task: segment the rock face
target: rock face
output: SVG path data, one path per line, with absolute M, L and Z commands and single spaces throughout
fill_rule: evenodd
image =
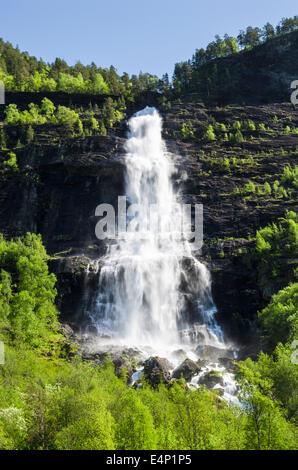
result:
M 188 359 L 185 359 L 183 363 L 174 370 L 172 374 L 172 378 L 178 379 L 180 378 L 184 378 L 187 382 L 191 381 L 192 377 L 200 372 L 201 369 L 200 366 L 193 361 L 187 358 Z
M 86 345 L 82 345 L 82 338 L 79 347 L 82 353 L 82 358 L 87 361 L 89 361 L 99 366 L 99 367 L 103 365 L 108 358 L 113 362 L 115 370 L 115 374 L 119 377 L 123 376 L 124 372 L 126 373 L 126 377 L 127 385 L 130 385 L 132 382 L 132 375 L 136 369 L 135 367 L 138 361 L 139 356 L 139 352 L 132 349 L 127 349 L 116 351 L 104 352 L 88 350 L 88 336 L 86 339 Z
M 215 386 L 219 384 L 221 386 L 225 385 L 224 384 L 222 376 L 216 371 L 212 371 L 208 372 L 201 377 L 199 378 L 198 383 L 200 385 L 205 385 L 207 389 L 211 389 Z
M 196 348 L 196 352 L 199 356 L 199 360 L 207 360 L 213 362 L 218 362 L 220 358 L 224 358 L 233 359 L 234 355 L 233 356 L 233 351 L 225 349 L 223 349 L 208 345 L 200 345 Z
M 166 146 L 173 154 L 177 171 L 173 177 L 181 190 L 181 199 L 189 204 L 204 204 L 204 244 L 201 252 L 196 253 L 198 259 L 208 266 L 212 276 L 212 294 L 218 309 L 217 319 L 228 337 L 242 343 L 253 344 L 256 354 L 259 344 L 255 326 L 256 314 L 268 301 L 269 295 L 288 285 L 292 268 L 285 269 L 284 279 L 270 279 L 262 286 L 258 285 L 254 269 L 248 269 L 238 252 L 249 249 L 256 230 L 284 216 L 285 210 L 296 210 L 296 200 L 270 197 L 246 199 L 234 193 L 236 188 L 242 188 L 250 179 L 261 185 L 267 180 L 271 184 L 280 179 L 285 165 L 293 165 L 297 144 L 297 135 L 284 133 L 285 127 L 298 128 L 298 115 L 289 102 L 282 104 L 245 106 L 209 107 L 200 102 L 173 104 L 163 115 Z M 94 236 L 97 220 L 95 209 L 100 203 L 110 203 L 117 208 L 117 197 L 124 194 L 124 161 L 125 121 L 121 128 L 109 131 L 109 135 L 76 138 L 55 144 L 48 129 L 43 126 L 43 141 L 14 149 L 20 171 L 14 176 L 5 173 L 3 162 L 8 152 L 0 149 L 0 232 L 9 238 L 24 234 L 28 231 L 40 233 L 51 257 L 49 268 L 57 277 L 57 304 L 63 321 L 70 323 L 77 322 L 84 329 L 84 323 L 89 321 L 82 304 L 91 300 L 98 285 L 98 271 L 94 269 L 95 261 L 105 253 L 106 246 Z M 244 135 L 245 141 L 237 144 L 218 138 L 213 142 L 204 142 L 198 137 L 186 141 L 180 134 L 182 124 L 188 122 L 196 129 L 206 128 L 209 124 L 220 123 L 230 126 L 236 121 L 243 123 L 251 119 L 258 130 Z M 189 300 L 188 286 L 182 283 L 181 287 L 185 300 L 185 320 L 196 321 L 197 305 Z M 261 123 L 271 131 L 260 133 L 257 128 Z M 199 340 L 203 339 L 202 332 L 194 332 Z M 212 353 L 204 350 L 202 360 Z M 227 167 L 221 165 L 226 158 L 230 162 Z M 290 80 L 290 71 L 284 78 Z M 189 269 L 186 258 L 184 268 Z M 11 99 L 19 100 L 15 94 Z M 217 359 L 219 354 L 211 354 Z M 262 77 L 262 93 L 264 81 Z
M 161 383 L 168 384 L 170 380 L 170 374 L 169 369 L 170 371 L 171 366 L 167 359 L 155 356 L 150 358 L 144 362 L 144 373 L 145 379 L 149 381 L 152 386 L 157 386 Z

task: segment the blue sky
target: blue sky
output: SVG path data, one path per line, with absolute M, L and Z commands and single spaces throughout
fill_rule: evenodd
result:
M 59 56 L 72 65 L 79 60 L 85 65 L 93 61 L 99 66 L 108 67 L 113 64 L 119 73 L 126 71 L 131 74 L 141 71 L 161 75 L 166 72 L 172 75 L 175 62 L 190 59 L 196 48 L 204 47 L 214 39 L 215 34 L 224 34 L 237 35 L 239 31 L 249 25 L 261 27 L 268 21 L 276 25 L 282 17 L 293 16 L 298 13 L 297 0 L 183 0 L 66 0 L 53 0 L 46 2 L 39 0 L 9 0 L 0 6 L 0 37 L 38 57 L 50 62 Z

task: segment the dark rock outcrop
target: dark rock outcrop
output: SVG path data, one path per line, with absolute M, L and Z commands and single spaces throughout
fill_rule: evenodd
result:
M 219 372 L 215 371 L 210 371 L 205 374 L 199 378 L 198 383 L 200 385 L 205 385 L 207 389 L 211 389 L 215 386 L 219 384 L 221 386 L 223 386 L 223 379 Z
M 228 372 L 235 373 L 238 369 L 238 367 L 236 361 L 230 358 L 226 357 L 222 357 L 218 359 L 219 364 L 225 368 Z
M 207 360 L 213 362 L 218 362 L 220 358 L 227 358 L 232 359 L 234 358 L 233 351 L 226 349 L 219 348 L 209 345 L 200 345 L 196 348 L 196 352 L 199 356 L 199 359 L 203 360 Z
M 156 386 L 162 383 L 168 384 L 170 380 L 170 372 L 171 366 L 167 359 L 155 356 L 150 358 L 144 362 L 144 375 L 145 379 L 149 381 L 152 386 Z
M 184 378 L 188 383 L 192 378 L 192 377 L 199 373 L 201 369 L 201 368 L 198 364 L 188 358 L 184 360 L 182 364 L 175 369 L 172 374 L 172 378 L 178 379 L 180 378 Z

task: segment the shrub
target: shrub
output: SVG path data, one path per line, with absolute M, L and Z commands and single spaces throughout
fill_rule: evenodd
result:
M 264 194 L 269 195 L 270 195 L 272 191 L 271 188 L 270 184 L 267 182 L 265 182 L 264 185 Z
M 233 127 L 233 130 L 237 131 L 241 129 L 241 122 L 239 121 L 235 121 L 233 124 L 232 129 Z
M 246 194 L 254 194 L 256 191 L 256 186 L 252 181 L 248 181 L 250 182 L 246 183 L 243 189 L 243 193 Z
M 298 330 L 298 318 L 297 314 L 298 310 L 298 283 L 290 284 L 290 285 L 273 296 L 269 305 L 259 313 L 259 320 L 266 334 L 270 340 L 271 345 L 274 347 L 280 342 L 285 343 L 290 342 L 297 338 Z
M 283 173 L 281 177 L 281 184 L 287 187 L 294 186 L 292 187 L 298 188 L 298 165 L 297 165 L 293 168 L 289 166 L 284 167 Z
M 209 125 L 204 135 L 203 139 L 207 141 L 212 141 L 216 140 L 216 136 L 214 132 L 214 129 L 212 125 Z
M 56 335 L 55 331 L 55 327 L 57 323 L 57 311 L 54 302 L 56 294 L 55 285 L 56 279 L 54 274 L 48 274 L 47 260 L 48 258 L 40 236 L 32 234 L 28 234 L 24 237 L 20 238 L 15 241 L 6 241 L 1 235 L 0 240 L 0 266 L 3 267 L 0 278 L 0 305 L 5 306 L 6 315 L 6 319 L 11 326 L 11 336 L 12 340 L 21 341 L 32 346 L 41 346 L 46 347 L 47 343 Z M 10 272 L 17 273 L 18 280 L 16 285 L 12 283 Z
M 3 162 L 5 166 L 6 166 L 12 170 L 14 172 L 18 172 L 19 170 L 17 163 L 17 161 L 16 154 L 12 152 L 9 152 L 8 155 L 9 158 Z
M 193 139 L 194 137 L 194 131 L 193 126 L 191 122 L 185 123 L 187 122 L 183 122 L 181 128 L 181 135 L 182 139 L 186 140 Z

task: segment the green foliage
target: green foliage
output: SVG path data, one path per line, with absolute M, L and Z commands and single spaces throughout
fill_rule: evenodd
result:
M 46 98 L 44 98 L 40 107 L 34 103 L 30 103 L 27 110 L 19 111 L 16 104 L 10 104 L 6 107 L 5 112 L 5 116 L 4 125 L 9 126 L 16 125 L 43 124 L 50 120 L 54 119 L 53 115 L 55 107 L 51 101 Z
M 4 165 L 9 168 L 12 172 L 17 173 L 19 170 L 17 162 L 17 158 L 15 153 L 13 152 L 9 152 L 8 155 L 9 158 L 3 162 Z
M 263 228 L 259 229 L 256 234 L 256 238 L 254 247 L 248 251 L 245 257 L 245 261 L 256 277 L 255 281 L 262 292 L 271 291 L 277 287 L 281 288 L 296 280 L 296 268 L 297 264 L 296 259 L 298 252 L 298 225 L 297 214 L 291 211 L 287 211 L 284 218 L 279 219 L 279 223 L 272 223 Z M 288 305 L 285 309 L 289 309 Z
M 256 191 L 256 186 L 252 181 L 248 181 L 250 182 L 246 183 L 243 189 L 243 194 L 249 194 L 253 193 L 253 195 Z
M 121 110 L 122 104 L 118 102 L 113 100 L 112 98 L 108 97 L 105 101 L 103 106 L 102 113 L 103 118 L 105 126 L 108 127 L 112 127 L 115 123 L 119 122 L 123 118 L 123 114 Z
M 91 112 L 87 112 L 89 113 L 86 113 L 84 121 L 83 120 L 84 129 L 87 129 L 91 131 L 91 133 L 99 131 L 100 127 L 98 122 L 95 118 L 93 113 Z
M 191 122 L 183 122 L 182 126 L 181 127 L 181 136 L 183 140 L 190 140 L 194 138 L 194 130 L 193 126 Z
M 67 134 L 71 136 L 75 133 L 75 134 L 80 135 L 83 133 L 83 127 L 78 114 L 74 111 L 71 109 L 64 106 L 58 106 L 58 111 L 57 109 L 56 117 L 58 124 L 59 124 L 65 127 Z
M 106 401 L 100 394 L 91 392 L 80 396 L 78 399 L 72 396 L 68 400 L 67 406 L 71 409 L 69 419 L 70 423 L 57 432 L 54 443 L 55 448 L 61 450 L 103 450 L 107 449 L 111 450 L 115 449 L 115 439 L 114 435 L 115 429 L 115 423 L 113 418 L 107 407 Z
M 47 119 L 48 120 L 49 120 L 53 119 L 54 113 L 56 109 L 56 108 L 52 101 L 48 99 L 46 97 L 42 100 L 40 109 L 41 113 L 45 115 Z
M 252 120 L 248 120 L 248 121 L 244 123 L 244 126 L 245 130 L 250 131 L 255 131 L 256 129 L 256 127 L 253 121 Z
M 154 388 L 144 384 L 142 389 L 129 388 L 114 375 L 113 366 L 109 360 L 100 367 L 94 367 L 77 357 L 70 362 L 62 358 L 46 359 L 35 350 L 6 347 L 6 363 L 0 369 L 0 442 L 3 448 L 11 449 L 52 450 L 56 449 L 85 450 L 89 449 L 98 450 L 144 450 L 164 449 L 171 450 L 212 450 L 217 449 L 232 450 L 264 448 L 269 449 L 296 448 L 292 425 L 286 421 L 279 406 L 268 395 L 268 391 L 277 393 L 280 376 L 277 367 L 273 374 L 276 379 L 276 385 L 272 386 L 273 379 L 267 377 L 259 383 L 254 371 L 248 377 L 253 388 L 258 387 L 252 396 L 247 396 L 248 383 L 244 381 L 241 392 L 246 403 L 248 399 L 252 405 L 243 409 L 225 404 L 215 393 L 204 389 L 192 390 L 186 388 L 183 379 L 168 387 L 164 385 Z M 258 423 L 253 419 L 258 416 Z M 260 436 L 259 441 L 257 435 L 258 429 Z M 271 425 L 272 434 L 268 431 Z
M 259 319 L 263 329 L 266 334 L 270 339 L 270 345 L 275 346 L 280 342 L 284 343 L 284 344 L 294 340 L 297 336 L 298 332 L 298 283 L 290 284 L 290 285 L 273 296 L 268 306 L 259 313 Z
M 257 241 L 256 246 L 256 252 L 264 254 L 265 250 L 271 252 L 271 254 L 279 254 L 284 253 L 298 254 L 298 225 L 297 214 L 287 210 L 285 218 L 281 219 L 280 224 L 273 223 L 257 231 L 256 238 Z
M 132 390 L 128 390 L 121 398 L 117 404 L 117 410 L 118 426 L 116 432 L 116 438 L 118 443 L 117 448 L 120 450 L 135 450 L 156 449 L 158 435 L 153 423 L 153 418 L 147 406 L 143 404 L 138 395 Z
M 294 428 L 285 418 L 283 412 L 276 402 L 272 398 L 273 387 L 274 385 L 272 379 L 264 374 L 260 367 L 260 363 L 255 363 L 250 359 L 248 359 L 240 365 L 240 369 L 238 373 L 238 379 L 241 385 L 241 390 L 240 397 L 247 417 L 245 438 L 246 436 L 246 449 L 270 450 L 283 449 L 295 449 L 297 444 L 295 439 Z M 264 359 L 261 357 L 260 362 Z
M 259 131 L 264 132 L 266 132 L 266 128 L 264 123 L 260 123 L 258 127 Z
M 240 129 L 239 129 L 234 133 L 230 133 L 229 136 L 229 141 L 233 143 L 240 143 L 244 142 L 244 138 L 242 133 Z
M 0 278 L 0 303 L 2 307 L 0 321 L 0 329 L 8 326 L 10 339 L 14 342 L 20 342 L 35 347 L 47 347 L 50 341 L 55 340 L 57 334 L 56 330 L 57 320 L 57 311 L 54 303 L 56 292 L 54 287 L 56 280 L 54 275 L 48 273 L 46 252 L 42 244 L 41 237 L 33 234 L 29 234 L 15 241 L 6 241 L 1 235 L 0 242 L 0 266 L 2 270 Z M 17 273 L 17 281 L 12 279 L 12 273 Z
M 241 129 L 241 122 L 239 121 L 235 121 L 233 124 L 232 129 L 233 127 L 233 130 L 237 131 Z
M 289 166 L 284 167 L 283 173 L 281 177 L 281 184 L 285 186 L 286 188 L 291 187 L 298 189 L 298 165 L 294 165 L 296 166 L 293 168 Z
M 204 135 L 203 139 L 207 141 L 207 142 L 216 140 L 216 137 L 213 126 L 211 125 L 209 125 Z
M 267 182 L 264 183 L 263 191 L 264 189 L 264 194 L 269 195 L 270 195 L 272 191 L 271 188 L 270 184 Z
M 263 187 L 259 184 L 257 185 L 251 181 L 245 185 L 242 189 L 237 188 L 237 194 L 248 195 L 256 194 L 258 196 L 270 196 L 275 198 L 294 199 L 298 188 L 298 167 L 296 164 L 295 167 L 285 166 L 283 172 L 281 176 L 281 181 L 275 180 L 272 186 L 267 182 L 264 183 Z
M 196 50 L 191 60 L 177 63 L 175 65 L 173 81 L 173 85 L 175 96 L 181 96 L 182 94 L 195 93 L 200 89 L 200 95 L 204 94 L 207 99 L 213 91 L 217 97 L 220 89 L 224 91 L 228 90 L 236 92 L 236 88 L 234 88 L 230 70 L 222 68 L 225 72 L 219 79 L 216 63 L 212 63 L 216 58 L 223 57 L 240 52 L 244 49 L 248 50 L 279 35 L 297 30 L 298 26 L 298 16 L 291 18 L 284 18 L 275 29 L 269 22 L 263 28 L 248 26 L 245 30 L 241 30 L 237 37 L 232 37 L 227 34 L 222 38 L 216 34 L 215 40 L 208 44 L 206 49 L 202 48 Z M 217 86 L 219 81 L 221 81 L 221 87 Z

